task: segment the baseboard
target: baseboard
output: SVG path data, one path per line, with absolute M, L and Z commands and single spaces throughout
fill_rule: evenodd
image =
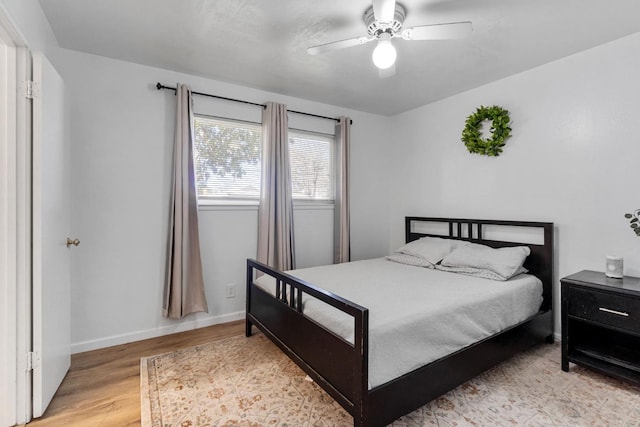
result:
M 200 328 L 244 319 L 245 315 L 245 311 L 241 311 L 223 315 L 207 317 L 191 321 L 182 322 L 176 325 L 166 325 L 156 328 L 103 338 L 75 343 L 71 344 L 71 352 L 73 354 L 114 346 L 142 340 Z M 561 334 L 555 331 L 554 336 L 556 342 L 561 342 Z
M 241 311 L 222 315 L 203 318 L 191 321 L 186 321 L 173 325 L 166 325 L 151 329 L 113 336 L 92 340 L 74 343 L 71 344 L 71 353 L 74 354 L 118 345 L 171 334 L 238 320 L 245 319 L 245 311 Z

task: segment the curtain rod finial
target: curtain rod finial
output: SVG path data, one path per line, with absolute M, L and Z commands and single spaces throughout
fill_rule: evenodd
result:
M 157 82 L 156 86 L 157 90 L 161 90 L 163 87 L 163 85 L 159 82 Z

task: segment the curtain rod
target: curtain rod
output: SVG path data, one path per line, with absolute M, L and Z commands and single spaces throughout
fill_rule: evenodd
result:
M 206 93 L 193 91 L 192 90 L 191 94 L 209 97 L 230 101 L 252 105 L 257 106 L 264 108 L 267 106 L 264 104 L 256 103 L 248 101 L 225 97 Z M 286 110 L 292 113 L 314 117 L 324 119 L 335 121 L 339 121 L 339 119 L 331 117 L 325 116 L 309 113 L 292 110 Z M 171 87 L 161 84 L 159 81 L 156 85 L 157 90 L 171 90 L 176 91 L 176 87 Z M 353 120 L 350 120 L 351 124 L 353 123 Z

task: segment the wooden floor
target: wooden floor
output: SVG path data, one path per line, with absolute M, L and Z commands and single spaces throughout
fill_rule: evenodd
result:
M 74 426 L 109 427 L 140 426 L 140 379 L 139 374 L 140 358 L 173 351 L 211 341 L 244 333 L 244 322 L 243 320 L 137 342 L 73 355 L 71 361 L 71 368 L 42 418 L 37 419 L 28 424 L 27 427 L 56 426 Z

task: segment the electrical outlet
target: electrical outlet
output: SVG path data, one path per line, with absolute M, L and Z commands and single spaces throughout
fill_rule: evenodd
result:
M 226 299 L 227 298 L 235 298 L 236 296 L 236 285 L 234 284 L 227 284 L 225 290 Z

